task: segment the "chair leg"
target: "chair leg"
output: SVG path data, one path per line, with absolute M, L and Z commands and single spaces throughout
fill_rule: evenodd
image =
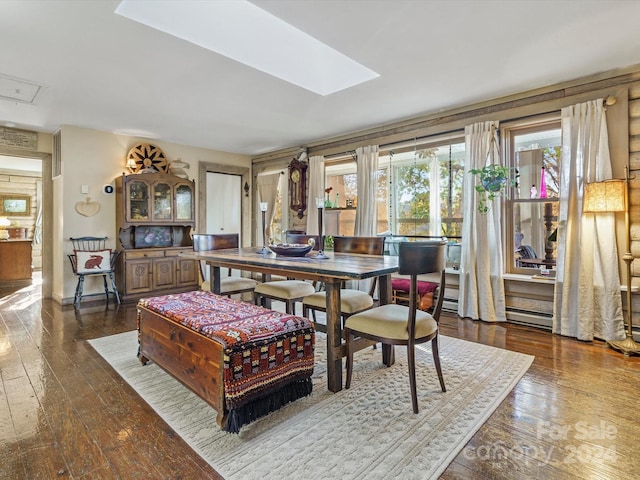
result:
M 119 304 L 121 303 L 119 294 L 115 281 L 113 273 L 112 272 L 108 274 L 110 278 L 113 291 L 117 304 Z
M 439 380 L 442 392 L 446 392 L 445 384 L 444 382 L 439 355 L 438 340 L 437 334 L 432 341 L 432 351 L 434 359 L 434 362 Z
M 106 297 L 107 303 L 109 300 L 109 292 L 106 275 L 102 275 L 103 279 L 104 289 Z
M 346 340 L 346 352 L 347 356 L 346 361 L 346 366 L 347 370 L 346 377 L 345 389 L 349 389 L 351 384 L 352 377 L 353 363 L 353 358 L 352 335 L 349 329 L 345 329 L 344 333 Z
M 410 387 L 413 409 L 413 411 L 416 415 L 419 411 L 417 396 L 416 378 L 415 367 L 415 347 L 411 342 L 407 347 L 407 354 L 409 374 Z
M 291 315 L 295 315 L 295 302 L 293 301 L 288 300 L 286 301 L 285 302 L 285 309 L 286 313 Z
M 84 275 L 79 275 L 78 282 L 76 288 L 75 296 L 74 301 L 74 305 L 79 306 L 81 302 L 82 294 L 83 296 L 83 291 Z

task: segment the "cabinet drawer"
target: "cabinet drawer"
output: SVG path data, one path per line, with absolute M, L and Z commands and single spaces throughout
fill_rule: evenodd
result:
M 152 258 L 160 258 L 165 256 L 164 250 L 143 250 L 131 251 L 127 250 L 125 253 L 125 259 L 129 260 L 133 259 Z
M 184 249 L 176 249 L 166 250 L 165 254 L 167 258 L 168 257 L 175 257 L 179 256 L 184 253 L 193 253 L 193 248 L 186 248 Z

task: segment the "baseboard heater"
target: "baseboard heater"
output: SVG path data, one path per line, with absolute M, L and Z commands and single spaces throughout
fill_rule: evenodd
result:
M 507 307 L 506 315 L 509 322 L 548 330 L 552 330 L 552 314 L 547 314 L 517 309 Z M 443 310 L 452 313 L 457 313 L 458 307 L 458 303 L 457 299 L 448 299 L 446 297 L 443 301 Z

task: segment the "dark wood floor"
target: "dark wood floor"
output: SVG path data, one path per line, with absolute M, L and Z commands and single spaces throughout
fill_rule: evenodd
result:
M 0 365 L 2 384 L 0 391 L 0 479 L 213 479 L 222 478 L 185 444 L 92 349 L 85 340 L 135 329 L 135 305 L 85 305 L 79 310 L 40 300 L 38 287 L 17 292 L 0 291 Z M 640 357 L 625 358 L 601 342 L 585 343 L 522 326 L 474 322 L 447 316 L 442 323 L 442 334 L 535 355 L 533 366 L 443 474 L 444 479 L 622 479 L 640 478 L 636 468 L 640 454 L 635 443 L 640 431 L 639 391 L 640 381 Z

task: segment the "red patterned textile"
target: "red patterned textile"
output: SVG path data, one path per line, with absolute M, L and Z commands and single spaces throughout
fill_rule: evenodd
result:
M 424 281 L 417 281 L 417 285 L 418 295 L 422 296 L 427 293 L 434 292 L 439 285 L 436 283 Z M 410 289 L 410 279 L 404 278 L 392 278 L 392 289 L 408 293 Z
M 310 378 L 314 365 L 315 331 L 312 322 L 305 318 L 273 311 L 262 307 L 221 296 L 205 291 L 196 291 L 141 299 L 139 304 L 171 320 L 186 326 L 221 344 L 224 348 L 224 384 L 227 409 L 231 411 L 274 392 L 279 388 L 293 381 Z

